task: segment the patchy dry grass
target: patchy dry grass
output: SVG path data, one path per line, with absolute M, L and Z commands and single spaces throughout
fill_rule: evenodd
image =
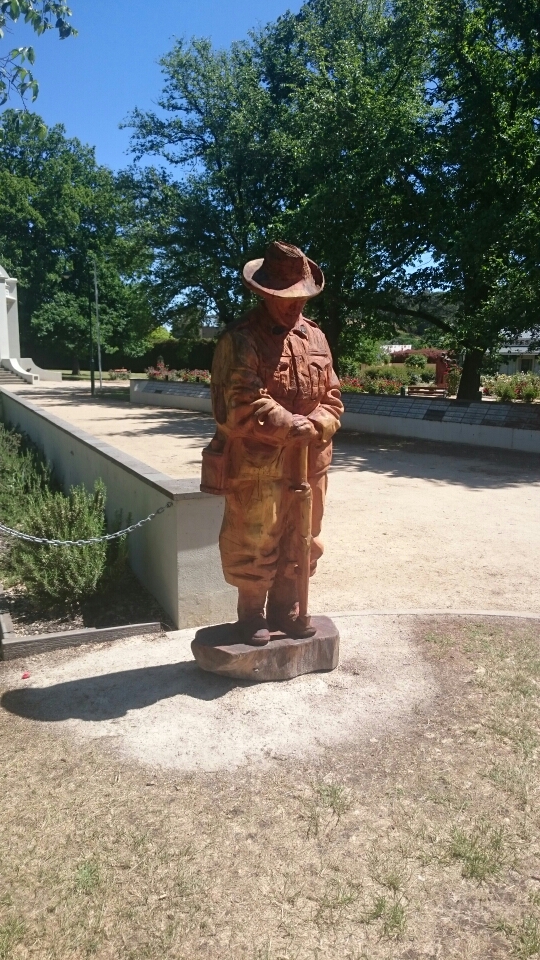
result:
M 539 840 L 540 648 L 538 624 L 514 621 L 440 621 L 417 625 L 417 649 L 430 661 L 441 691 L 432 703 L 417 712 L 400 734 L 359 741 L 310 765 L 277 761 L 270 770 L 249 769 L 229 775 L 192 775 L 179 778 L 117 761 L 110 750 L 60 738 L 35 722 L 0 713 L 0 960 L 117 960 L 436 960 L 502 960 L 540 957 L 540 844 Z

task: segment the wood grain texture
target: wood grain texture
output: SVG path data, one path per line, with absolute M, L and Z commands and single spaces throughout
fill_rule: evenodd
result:
M 191 648 L 196 661 L 203 670 L 239 679 L 261 682 L 284 680 L 312 672 L 333 670 L 337 667 L 339 659 L 339 631 L 329 617 L 320 616 L 311 618 L 312 625 L 316 627 L 315 635 L 306 639 L 292 639 L 281 633 L 272 634 L 272 640 L 262 648 L 236 642 L 236 624 L 222 624 L 198 630 L 192 643 Z
M 132 624 L 106 628 L 89 628 L 48 634 L 24 636 L 13 633 L 0 637 L 0 659 L 9 660 L 59 649 L 90 643 L 96 643 L 136 636 L 161 633 L 163 628 L 160 622 L 149 622 L 151 623 Z

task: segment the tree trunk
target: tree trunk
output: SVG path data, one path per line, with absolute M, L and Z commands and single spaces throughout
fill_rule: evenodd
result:
M 474 350 L 467 350 L 465 357 L 457 395 L 457 400 L 463 400 L 474 401 L 479 399 L 480 379 L 480 370 L 484 355 L 484 351 L 478 349 Z
M 72 375 L 76 376 L 80 375 L 80 361 L 77 355 L 74 355 L 72 359 Z

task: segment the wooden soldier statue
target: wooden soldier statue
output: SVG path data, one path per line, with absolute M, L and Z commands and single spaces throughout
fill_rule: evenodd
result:
M 234 323 L 220 336 L 212 368 L 212 404 L 218 431 L 204 452 L 201 490 L 225 495 L 226 505 L 219 543 L 225 580 L 238 588 L 238 637 L 245 643 L 261 647 L 270 641 L 270 631 L 281 631 L 291 638 L 308 637 L 315 633 L 307 614 L 307 577 L 313 574 L 323 551 L 320 535 L 334 432 L 339 428 L 343 406 L 327 340 L 315 322 L 302 315 L 306 302 L 321 292 L 325 283 L 321 269 L 296 246 L 276 241 L 267 248 L 264 258 L 247 263 L 242 274 L 245 285 L 263 299 L 258 305 Z

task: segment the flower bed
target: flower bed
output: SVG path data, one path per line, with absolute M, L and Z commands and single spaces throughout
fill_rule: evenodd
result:
M 402 384 L 400 380 L 379 378 L 375 379 L 355 377 L 342 377 L 340 382 L 342 393 L 362 393 L 384 395 L 395 395 L 399 394 Z
M 398 395 L 402 385 L 407 384 L 427 383 L 433 380 L 432 375 L 421 375 L 408 371 L 398 372 L 390 370 L 386 367 L 372 367 L 362 372 L 361 376 L 343 376 L 340 381 L 342 392 L 347 393 L 363 393 L 375 395 Z M 210 385 L 211 379 L 210 371 L 201 369 L 189 370 L 184 369 L 178 370 L 169 368 L 161 361 L 154 367 L 149 367 L 146 372 L 149 379 L 155 381 L 198 383 L 205 385 Z
M 178 370 L 172 369 L 166 366 L 162 361 L 158 361 L 155 367 L 149 367 L 146 371 L 149 380 L 160 381 L 178 382 L 210 384 L 210 371 L 201 369 L 189 370 L 182 369 Z
M 482 376 L 482 390 L 485 395 L 495 397 L 502 401 L 510 402 L 515 400 L 527 402 L 532 402 L 540 398 L 540 376 L 530 373 L 519 373 L 511 375 Z

